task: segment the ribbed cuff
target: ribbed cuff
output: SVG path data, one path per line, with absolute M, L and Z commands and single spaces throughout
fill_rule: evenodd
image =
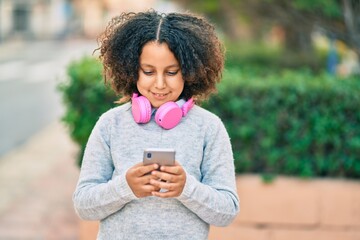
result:
M 135 196 L 127 182 L 125 175 L 125 173 L 119 176 L 114 179 L 115 187 L 116 194 L 126 202 L 128 202 L 137 199 L 137 197 Z
M 185 201 L 190 198 L 194 191 L 197 183 L 198 181 L 191 175 L 186 172 L 186 182 L 183 191 L 179 197 L 176 198 L 181 201 Z

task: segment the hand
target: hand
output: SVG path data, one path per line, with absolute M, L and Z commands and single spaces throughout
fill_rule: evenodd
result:
M 160 171 L 152 171 L 151 175 L 157 177 L 150 179 L 150 184 L 158 189 L 160 188 L 168 190 L 167 192 L 152 191 L 152 195 L 163 198 L 168 198 L 180 196 L 184 188 L 186 180 L 186 174 L 184 170 L 181 165 L 177 162 L 175 162 L 175 166 L 161 166 Z
M 129 169 L 126 173 L 126 179 L 128 183 L 129 186 L 136 197 L 140 198 L 150 196 L 152 196 L 152 193 L 160 190 L 160 188 L 150 184 L 150 180 L 153 180 L 158 179 L 155 175 L 149 174 L 152 171 L 159 168 L 160 167 L 156 164 L 144 166 L 143 163 L 138 163 Z

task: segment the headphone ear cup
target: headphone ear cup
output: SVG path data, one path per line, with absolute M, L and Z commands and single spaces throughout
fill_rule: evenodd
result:
M 151 105 L 149 101 L 146 97 L 142 96 L 138 96 L 140 97 L 133 97 L 132 100 L 132 114 L 136 123 L 146 123 L 150 121 L 151 117 Z
M 179 123 L 181 119 L 183 114 L 181 108 L 174 102 L 168 102 L 159 107 L 159 108 L 156 112 L 155 116 L 155 120 L 157 124 L 165 129 L 170 129 L 174 127 Z

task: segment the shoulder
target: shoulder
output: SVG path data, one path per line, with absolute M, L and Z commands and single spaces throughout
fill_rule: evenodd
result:
M 211 136 L 216 135 L 220 131 L 226 131 L 225 127 L 221 119 L 215 114 L 208 110 L 203 108 L 203 107 L 196 105 L 189 112 L 188 116 L 187 126 L 189 127 L 190 131 L 195 131 L 200 130 L 204 132 L 206 136 Z
M 205 144 L 211 144 L 215 142 L 216 142 L 218 146 L 222 147 L 225 152 L 224 148 L 225 149 L 228 149 L 224 146 L 229 146 L 231 145 L 229 135 L 227 130 L 225 126 L 220 117 L 210 111 L 199 106 L 195 106 L 193 114 L 200 120 L 196 120 L 201 124 L 201 128 L 204 133 L 205 140 Z
M 102 114 L 99 118 L 97 122 L 97 124 L 103 126 L 103 127 L 107 127 L 114 124 L 114 123 L 119 121 L 119 119 L 123 119 L 125 116 L 126 115 L 130 113 L 131 115 L 131 104 L 129 103 L 125 103 L 125 104 L 112 108 Z
M 220 118 L 216 115 L 210 111 L 200 106 L 196 105 L 191 109 L 191 110 L 189 113 L 190 117 L 195 119 L 205 125 L 214 125 L 222 124 L 222 122 Z
M 112 108 L 107 111 L 100 116 L 100 120 L 104 120 L 113 119 L 126 113 L 130 111 L 131 113 L 131 104 L 129 103 L 125 103 L 125 104 Z

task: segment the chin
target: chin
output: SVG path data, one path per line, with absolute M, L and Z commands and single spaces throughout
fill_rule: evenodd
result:
M 158 108 L 166 102 L 160 102 L 162 103 L 157 102 L 153 103 L 151 101 L 151 106 L 154 108 Z

